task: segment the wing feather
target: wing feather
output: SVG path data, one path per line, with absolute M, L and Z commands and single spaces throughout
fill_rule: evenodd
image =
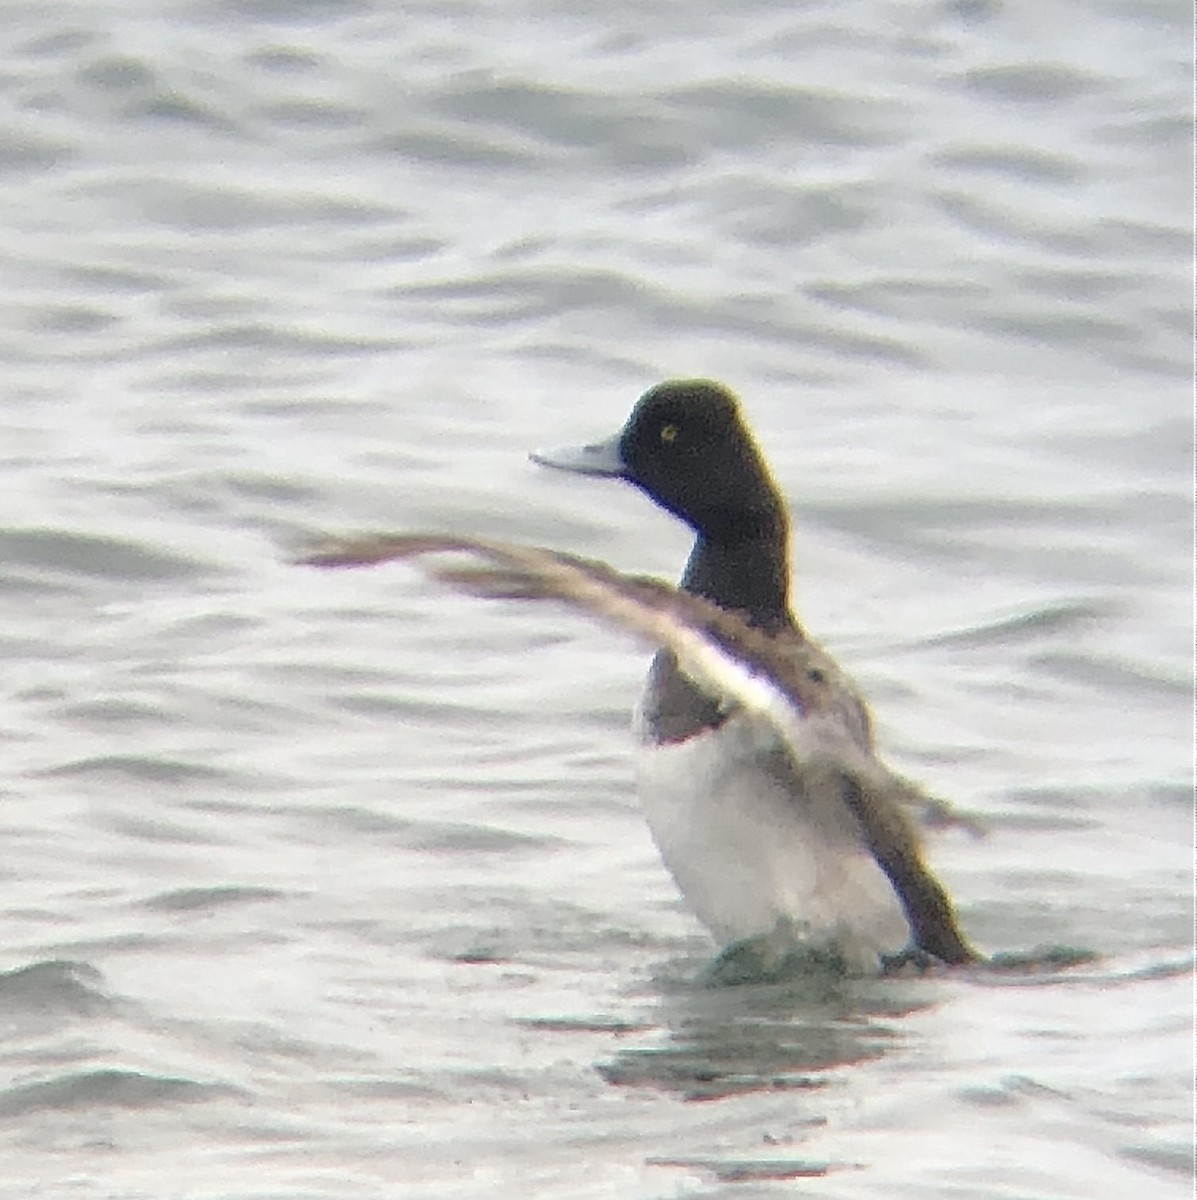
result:
M 604 563 L 563 552 L 488 539 L 414 532 L 332 540 L 300 561 L 318 567 L 347 567 L 450 554 L 470 560 L 422 564 L 433 577 L 472 594 L 490 598 L 559 600 L 676 655 L 680 668 L 701 687 L 752 717 L 788 755 L 790 770 L 806 774 L 832 771 L 842 800 L 860 828 L 862 839 L 896 890 L 918 947 L 953 965 L 979 958 L 960 932 L 949 897 L 924 862 L 910 808 L 933 803 L 923 792 L 885 767 L 844 717 L 844 681 L 827 654 L 803 638 L 782 641 L 751 626 L 741 617 L 659 579 L 624 574 Z

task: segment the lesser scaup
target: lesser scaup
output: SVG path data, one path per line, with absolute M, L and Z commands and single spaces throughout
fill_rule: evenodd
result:
M 869 969 L 913 951 L 955 965 L 979 959 L 958 928 L 948 896 L 923 861 L 912 811 L 929 802 L 923 792 L 888 769 L 875 755 L 867 707 L 831 657 L 806 637 L 789 607 L 788 518 L 778 490 L 729 390 L 710 381 L 672 381 L 644 394 L 620 434 L 606 443 L 532 456 L 539 462 L 570 471 L 627 479 L 693 528 L 697 539 L 679 589 L 568 554 L 484 539 L 432 534 L 386 535 L 333 542 L 306 561 L 323 566 L 357 565 L 455 550 L 489 560 L 491 567 L 434 566 L 435 575 L 481 595 L 563 599 L 660 646 L 635 720 L 640 735 L 639 788 L 644 810 L 663 859 L 695 913 L 721 944 L 829 945 L 850 965 Z
M 787 736 L 762 738 L 759 722 L 743 712 L 744 705 L 697 682 L 666 642 L 655 658 L 635 720 L 639 736 L 638 781 L 642 806 L 663 859 L 695 913 L 722 944 L 779 934 L 833 943 L 855 965 L 876 964 L 911 945 L 954 965 L 978 958 L 958 929 L 947 895 L 922 862 L 915 831 L 905 809 L 927 798 L 876 759 L 868 710 L 857 689 L 830 656 L 808 639 L 790 609 L 789 518 L 779 490 L 730 390 L 709 380 L 663 382 L 642 395 L 621 432 L 603 443 L 532 455 L 535 461 L 561 470 L 626 479 L 692 528 L 696 539 L 679 587 L 738 617 L 765 637 L 765 665 L 802 715 L 800 749 Z M 798 668 L 783 680 L 783 661 Z

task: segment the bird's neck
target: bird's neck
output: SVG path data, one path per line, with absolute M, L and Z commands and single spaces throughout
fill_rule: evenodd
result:
M 681 582 L 682 589 L 706 598 L 722 608 L 742 612 L 751 624 L 773 634 L 794 625 L 789 605 L 789 530 L 784 514 L 779 512 L 740 522 L 729 522 L 715 535 L 699 532 Z

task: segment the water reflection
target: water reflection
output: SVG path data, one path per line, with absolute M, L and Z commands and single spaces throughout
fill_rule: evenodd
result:
M 892 1021 L 931 1006 L 930 992 L 918 981 L 870 980 L 846 976 L 828 963 L 816 963 L 808 970 L 780 981 L 725 987 L 706 985 L 699 978 L 662 980 L 656 1040 L 651 1044 L 630 1045 L 596 1068 L 614 1086 L 654 1088 L 676 1094 L 687 1100 L 708 1101 L 760 1091 L 816 1090 L 826 1085 L 825 1071 L 881 1058 L 899 1039 Z

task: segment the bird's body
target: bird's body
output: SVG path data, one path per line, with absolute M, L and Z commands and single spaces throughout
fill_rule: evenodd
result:
M 907 946 L 911 936 L 897 895 L 861 838 L 855 819 L 836 794 L 838 781 L 833 774 L 803 771 L 759 722 L 738 714 L 721 726 L 719 739 L 695 738 L 663 746 L 641 747 L 637 757 L 637 782 L 643 810 L 663 860 L 692 910 L 722 947 L 762 937 L 775 939 L 781 947 L 811 941 L 832 944 L 846 961 L 865 970 Z

